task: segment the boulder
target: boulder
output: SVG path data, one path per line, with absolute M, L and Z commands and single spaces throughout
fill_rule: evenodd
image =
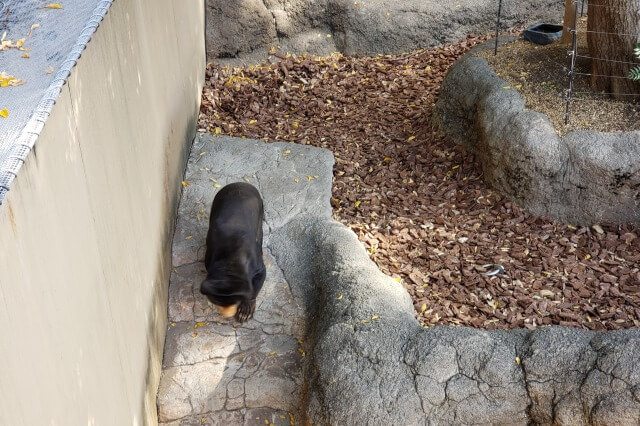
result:
M 441 93 L 434 112 L 434 124 L 454 141 L 475 153 L 484 171 L 485 179 L 497 190 L 533 214 L 576 225 L 590 225 L 601 222 L 628 223 L 640 223 L 640 132 L 607 133 L 591 131 L 573 131 L 561 138 L 546 115 L 525 108 L 525 101 L 510 84 L 497 76 L 485 59 L 468 54 L 459 59 L 450 69 L 442 85 Z
M 419 48 L 428 48 L 458 41 L 473 33 L 478 34 L 496 31 L 497 2 L 493 0 L 404 0 L 393 2 L 385 0 L 241 0 L 235 1 L 207 0 L 207 54 L 209 59 L 238 57 L 248 62 L 257 62 L 267 57 L 270 48 L 279 46 L 282 51 L 323 55 L 335 51 L 350 55 L 363 54 L 388 54 L 404 52 Z M 556 23 L 561 23 L 563 9 L 562 3 L 554 0 L 526 0 L 517 2 L 504 2 L 501 20 L 503 28 L 541 21 Z

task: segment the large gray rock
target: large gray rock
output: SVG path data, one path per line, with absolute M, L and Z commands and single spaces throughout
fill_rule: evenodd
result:
M 402 0 L 394 2 L 383 0 L 243 0 L 237 1 L 207 0 L 207 54 L 209 59 L 237 57 L 245 58 L 247 62 L 255 62 L 265 58 L 270 47 L 280 46 L 283 51 L 298 53 L 326 54 L 336 50 L 350 55 L 357 54 L 397 53 L 419 48 L 428 48 L 460 40 L 472 33 L 478 34 L 494 31 L 497 11 L 497 2 L 493 0 Z M 542 21 L 559 23 L 562 18 L 562 3 L 554 0 L 527 0 L 516 2 L 505 2 L 501 21 L 504 28 L 520 24 Z
M 171 277 L 168 327 L 158 399 L 159 420 L 168 425 L 305 423 L 325 425 L 396 424 L 410 425 L 453 424 L 521 425 L 536 424 L 582 425 L 637 425 L 640 420 L 640 330 L 599 333 L 553 326 L 536 330 L 486 331 L 460 327 L 421 328 L 415 318 L 411 298 L 399 283 L 379 271 L 352 231 L 331 219 L 329 203 L 333 159 L 328 151 L 310 147 L 201 135 L 191 152 L 174 244 L 175 266 Z M 209 206 L 219 184 L 246 179 L 259 186 L 267 210 L 265 261 L 268 276 L 253 319 L 241 325 L 221 318 L 197 291 L 205 270 L 200 260 L 206 232 L 204 207 Z
M 209 57 L 234 57 L 243 52 L 250 52 L 254 49 L 272 44 L 276 38 L 276 32 L 272 14 L 267 8 L 262 0 L 238 0 L 234 1 L 223 1 L 207 2 L 206 15 L 206 46 Z
M 487 331 L 458 327 L 421 328 L 414 317 L 410 298 L 401 286 L 378 270 L 352 232 L 344 226 L 322 218 L 299 217 L 274 233 L 269 245 L 288 281 L 307 280 L 313 283 L 313 292 L 308 294 L 310 357 L 305 371 L 308 391 L 306 413 L 312 424 L 491 424 L 495 425 L 560 424 L 564 425 L 613 424 L 636 425 L 640 420 L 640 365 L 633 359 L 640 347 L 640 331 L 636 329 L 623 331 L 600 333 L 561 327 L 548 327 L 535 330 Z
M 607 133 L 588 131 L 574 131 L 560 138 L 546 115 L 526 109 L 524 101 L 514 89 L 505 90 L 511 86 L 495 74 L 485 59 L 467 54 L 453 65 L 444 80 L 434 114 L 435 124 L 457 143 L 476 153 L 488 182 L 499 191 L 511 198 L 533 214 L 551 217 L 562 222 L 587 225 L 604 221 L 622 223 L 629 222 L 640 223 L 640 132 Z

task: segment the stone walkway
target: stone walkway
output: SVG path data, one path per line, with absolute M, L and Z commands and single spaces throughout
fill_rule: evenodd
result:
M 188 164 L 184 191 L 173 246 L 173 272 L 171 276 L 169 303 L 169 325 L 166 336 L 162 376 L 158 394 L 159 421 L 164 425 L 212 425 L 261 424 L 290 425 L 301 419 L 303 402 L 303 363 L 305 355 L 305 310 L 301 291 L 290 286 L 268 248 L 269 234 L 300 214 L 330 216 L 329 198 L 331 189 L 333 157 L 328 151 L 286 143 L 266 144 L 258 141 L 202 135 L 195 140 Z M 265 260 L 267 276 L 253 319 L 241 325 L 232 320 L 223 319 L 198 291 L 205 274 L 203 259 L 210 204 L 219 187 L 235 181 L 249 181 L 261 190 L 265 206 Z

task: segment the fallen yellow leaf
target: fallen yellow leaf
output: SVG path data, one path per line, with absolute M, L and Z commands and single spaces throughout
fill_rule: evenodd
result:
M 414 139 L 416 138 L 414 137 L 416 136 L 412 135 L 406 140 L 410 141 Z
M 298 178 L 294 178 L 294 182 L 297 183 L 299 182 L 299 179 Z
M 426 302 L 425 304 L 424 302 L 421 306 L 420 310 L 422 311 L 420 312 L 425 312 L 427 308 Z
M 14 86 L 18 86 L 23 84 L 26 82 L 25 81 L 15 77 L 7 74 L 3 72 L 0 72 L 0 87 Z
M 215 130 L 215 134 L 220 134 L 222 133 L 222 129 L 220 127 L 216 127 Z
M 354 205 L 356 208 L 361 204 L 361 201 L 359 200 L 355 202 Z
M 27 33 L 26 38 L 27 36 L 27 38 L 31 36 L 33 30 L 40 27 L 40 24 L 38 23 L 34 23 L 36 24 L 33 24 Z
M 516 364 L 519 365 L 521 364 L 521 359 L 518 357 L 516 357 L 515 360 Z
M 340 300 L 344 297 L 342 296 L 344 295 L 340 294 L 337 299 L 338 300 Z
M 30 55 L 28 54 L 24 54 L 20 57 L 25 58 L 30 58 Z
M 43 8 L 56 9 L 62 9 L 62 4 L 60 3 L 52 3 L 50 4 L 46 4 L 48 5 L 43 6 Z
M 5 108 L 5 109 L 0 110 L 0 116 L 6 118 L 8 117 L 9 113 L 8 109 Z
M 186 181 L 182 181 L 181 183 L 183 187 L 187 187 L 190 186 L 190 182 Z
M 249 124 L 252 125 L 256 123 L 256 120 L 253 120 L 253 119 L 249 121 Z

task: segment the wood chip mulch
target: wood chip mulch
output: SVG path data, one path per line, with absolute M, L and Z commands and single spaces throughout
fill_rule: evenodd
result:
M 406 54 L 369 57 L 347 57 L 337 54 L 327 57 L 277 55 L 282 60 L 257 66 L 233 68 L 212 64 L 208 66 L 199 123 L 200 131 L 274 141 L 287 141 L 329 148 L 335 154 L 333 205 L 336 218 L 353 229 L 382 271 L 402 282 L 412 297 L 418 318 L 423 325 L 454 324 L 488 329 L 533 328 L 551 323 L 597 330 L 640 326 L 640 231 L 632 226 L 600 225 L 576 228 L 529 215 L 488 187 L 472 155 L 431 130 L 430 119 L 442 79 L 453 60 L 485 37 L 469 37 L 457 44 L 430 50 L 420 50 Z M 486 264 L 501 264 L 505 273 L 487 277 Z

